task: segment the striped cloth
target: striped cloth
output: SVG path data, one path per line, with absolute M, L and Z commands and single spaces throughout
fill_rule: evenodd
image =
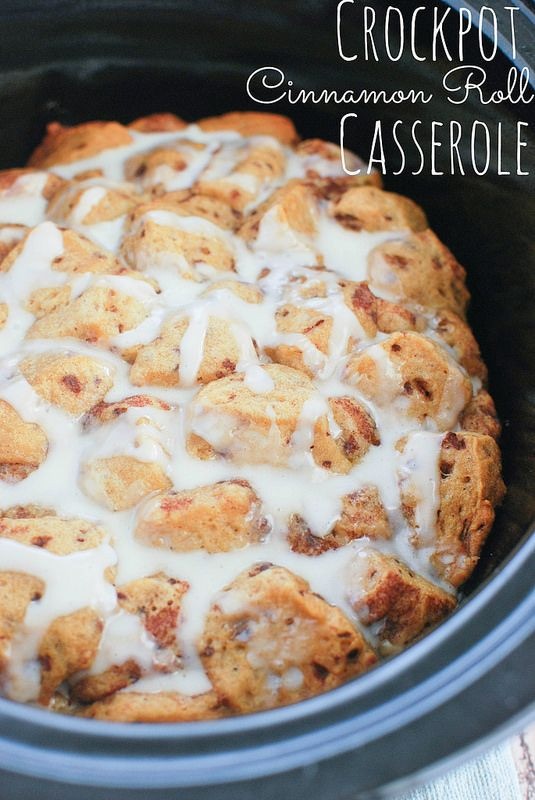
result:
M 423 786 L 395 798 L 395 800 L 522 800 L 523 796 L 509 741 L 500 746 L 459 768 Z

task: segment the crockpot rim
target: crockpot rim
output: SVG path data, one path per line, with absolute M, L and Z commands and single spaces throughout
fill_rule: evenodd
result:
M 180 786 L 193 788 L 206 785 L 206 759 L 211 763 L 210 784 L 217 785 L 275 775 L 350 752 L 364 743 L 355 742 L 350 730 L 342 743 L 338 733 L 341 724 L 350 727 L 367 716 L 376 717 L 379 710 L 384 714 L 372 727 L 380 729 L 372 742 L 385 738 L 385 721 L 397 729 L 400 715 L 402 724 L 420 719 L 429 703 L 434 714 L 456 698 L 462 680 L 471 687 L 478 678 L 485 679 L 491 669 L 488 656 L 493 653 L 494 668 L 511 653 L 511 647 L 520 647 L 530 634 L 535 646 L 535 590 L 530 589 L 521 602 L 516 604 L 512 617 L 521 617 L 522 624 L 512 630 L 512 618 L 506 616 L 479 641 L 469 643 L 467 650 L 444 669 L 430 672 L 428 678 L 379 706 L 374 706 L 348 721 L 336 722 L 336 712 L 348 694 L 363 694 L 364 687 L 406 667 L 425 651 L 451 638 L 453 627 L 458 635 L 466 630 L 467 622 L 507 585 L 535 558 L 535 537 L 527 538 L 503 564 L 497 572 L 486 580 L 450 619 L 424 639 L 367 675 L 323 695 L 283 708 L 231 719 L 189 723 L 115 723 L 69 718 L 8 701 L 3 701 L 17 717 L 22 718 L 32 728 L 62 730 L 69 735 L 81 734 L 82 746 L 67 753 L 61 748 L 62 760 L 54 759 L 42 745 L 13 744 L 13 737 L 8 737 L 7 748 L 0 748 L 0 768 L 18 773 L 71 784 L 94 787 L 163 789 Z M 318 706 L 330 706 L 335 713 L 335 725 L 312 725 L 312 731 L 296 737 L 278 737 L 275 745 L 251 743 L 252 750 L 234 747 L 215 755 L 211 752 L 203 758 L 197 754 L 167 754 L 134 759 L 132 754 L 89 753 L 84 746 L 89 740 L 109 738 L 115 741 L 157 743 L 169 739 L 182 744 L 186 736 L 203 741 L 212 736 L 270 730 L 283 718 L 297 718 L 314 721 L 312 711 Z M 535 713 L 534 697 L 526 708 L 510 712 L 491 728 L 484 724 L 485 731 L 478 730 L 462 748 L 455 743 L 434 761 L 419 765 L 393 777 L 385 786 L 398 786 L 410 775 L 431 774 L 443 764 L 459 761 L 505 732 L 519 726 L 519 721 Z M 471 669 L 465 670 L 450 684 L 451 670 L 456 664 L 458 674 L 467 658 L 472 662 Z M 303 740 L 317 739 L 314 747 L 303 747 Z M 397 705 L 390 716 L 385 715 L 385 705 Z M 435 693 L 432 686 L 441 676 L 443 680 Z M 449 682 L 450 695 L 445 699 L 444 687 Z M 328 735 L 330 748 L 326 753 L 324 740 Z M 400 713 L 400 697 L 406 700 Z M 25 758 L 15 760 L 17 752 Z

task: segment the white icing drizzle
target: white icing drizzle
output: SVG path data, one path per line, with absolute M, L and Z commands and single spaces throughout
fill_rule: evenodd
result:
M 439 505 L 439 491 L 440 479 L 438 461 L 443 438 L 443 434 L 432 433 L 423 431 L 409 433 L 400 461 L 399 471 L 404 489 L 415 498 L 415 531 L 419 545 L 432 545 L 436 532 L 436 522 Z
M 9 311 L 7 321 L 0 331 L 0 354 L 5 355 L 11 352 L 20 345 L 27 331 L 34 321 L 34 316 L 26 310 L 25 303 L 30 293 L 39 288 L 59 286 L 67 281 L 68 276 L 63 273 L 52 270 L 52 261 L 63 254 L 63 240 L 60 230 L 51 222 L 42 222 L 30 232 L 24 243 L 22 251 L 10 270 L 0 274 L 0 301 L 7 304 Z
M 265 394 L 271 392 L 276 387 L 272 379 L 266 371 L 259 365 L 253 363 L 245 369 L 244 382 L 248 389 L 249 389 L 256 394 Z
M 278 206 L 276 204 L 264 214 L 261 220 L 257 237 L 253 244 L 253 248 L 261 259 L 265 259 L 267 264 L 277 255 L 279 263 L 287 269 L 293 266 L 313 266 L 319 264 L 318 253 L 314 246 L 313 237 L 295 230 L 287 225 L 283 225 L 280 219 Z
M 46 584 L 44 598 L 31 604 L 12 644 L 9 674 L 2 691 L 16 699 L 36 699 L 40 682 L 36 657 L 41 636 L 54 618 L 86 606 L 94 608 L 105 620 L 99 653 L 88 674 L 98 674 L 113 665 L 134 658 L 145 674 L 130 690 L 198 693 L 210 688 L 195 646 L 214 598 L 244 569 L 258 561 L 270 561 L 292 570 L 357 623 L 347 596 L 347 566 L 370 541 L 365 538 L 315 557 L 292 552 L 285 537 L 289 515 L 300 514 L 318 537 L 328 533 L 340 516 L 343 497 L 365 485 L 376 486 L 395 532 L 392 539 L 372 543 L 375 548 L 397 555 L 435 582 L 429 563 L 438 499 L 438 456 L 442 434 L 423 432 L 397 408 L 370 406 L 354 387 L 341 380 L 349 347 L 365 347 L 383 368 L 387 384 L 394 368 L 378 344 L 385 335 L 369 340 L 355 315 L 345 303 L 339 279 L 367 280 L 369 253 L 380 243 L 406 235 L 402 232 L 359 233 L 342 228 L 329 214 L 324 200 L 312 210 L 316 232 L 306 236 L 283 223 L 276 204 L 263 216 L 257 238 L 249 243 L 205 219 L 162 211 L 149 211 L 127 235 L 135 234 L 145 220 L 219 241 L 232 256 L 235 271 L 225 273 L 197 263 L 195 281 L 184 278 L 182 258 L 170 253 L 141 253 L 136 264 L 142 275 L 157 282 L 158 293 L 145 281 L 117 275 L 70 275 L 52 270 L 52 261 L 64 252 L 61 231 L 46 217 L 46 204 L 42 196 L 48 173 L 40 172 L 21 177 L 0 198 L 0 222 L 35 225 L 11 271 L 0 274 L 0 300 L 9 306 L 8 320 L 0 331 L 0 398 L 13 405 L 24 421 L 39 424 L 48 439 L 48 453 L 41 466 L 16 485 L 0 481 L 0 508 L 31 503 L 53 508 L 60 517 L 83 519 L 100 524 L 110 539 L 93 549 L 61 557 L 0 538 L 0 568 L 33 574 Z M 88 226 L 83 221 L 111 188 L 125 186 L 125 163 L 134 156 L 162 148 L 179 150 L 187 165 L 179 170 L 162 164 L 138 179 L 137 188 L 145 190 L 158 184 L 170 192 L 190 186 L 199 180 L 229 182 L 256 196 L 245 211 L 250 211 L 290 178 L 304 178 L 310 170 L 321 176 L 341 176 L 340 162 L 309 153 L 301 155 L 268 136 L 244 139 L 234 132 L 208 133 L 191 124 L 180 131 L 150 134 L 131 131 L 131 143 L 70 164 L 54 166 L 53 172 L 67 180 L 87 170 L 100 169 L 103 176 L 74 184 L 70 191 L 85 190 L 66 221 L 56 218 L 116 254 L 124 235 L 124 217 Z M 153 498 L 128 511 L 108 511 L 83 469 L 91 460 L 125 454 L 143 462 L 160 464 L 177 491 L 237 478 L 247 479 L 260 499 L 272 530 L 263 542 L 227 553 L 175 552 L 148 546 L 134 537 L 137 518 Z M 304 403 L 289 446 L 274 421 L 267 435 L 239 436 L 233 415 L 207 410 L 194 398 L 210 318 L 227 321 L 240 355 L 237 368 L 250 392 L 266 398 L 276 387 L 266 368 L 265 346 L 297 346 L 314 375 L 314 394 Z M 73 339 L 24 339 L 35 318 L 23 306 L 31 290 L 69 283 L 72 299 L 91 286 L 107 286 L 142 301 L 148 313 L 141 324 L 112 338 L 108 349 Z M 135 406 L 110 423 L 88 426 L 42 399 L 20 374 L 17 363 L 29 354 L 66 353 L 90 356 L 106 366 L 115 381 L 105 400 L 111 403 L 140 392 L 171 404 L 169 409 Z M 162 675 L 154 643 L 137 617 L 117 608 L 114 588 L 104 578 L 105 567 L 116 564 L 116 585 L 161 572 L 190 584 L 183 598 L 177 634 L 181 667 Z M 310 450 L 318 417 L 327 416 L 332 438 L 341 434 L 326 399 L 337 396 L 351 396 L 369 410 L 381 435 L 381 446 L 374 446 L 345 476 L 332 473 L 315 465 Z M 154 341 L 169 318 L 187 317 L 188 325 L 180 343 L 179 387 L 133 387 L 127 365 L 117 351 Z M 274 314 L 285 303 L 320 313 L 333 320 L 327 353 L 321 353 L 304 333 L 280 333 Z M 267 146 L 283 154 L 286 164 L 282 176 L 270 182 L 236 170 L 252 147 Z M 412 546 L 411 533 L 401 513 L 398 474 L 418 498 L 415 514 L 419 548 Z M 202 461 L 189 455 L 184 441 L 191 430 L 231 457 Z M 247 302 L 226 287 L 204 294 L 214 280 L 254 281 L 262 293 L 261 302 Z M 289 687 L 298 687 L 304 676 L 294 668 L 281 679 Z M 395 445 L 406 433 L 410 438 L 402 456 Z M 317 284 L 324 288 L 316 293 L 301 290 Z
M 37 547 L 23 545 L 14 541 L 0 538 L 0 562 L 2 570 L 20 573 L 29 573 L 43 581 L 44 593 L 41 599 L 31 602 L 26 613 L 24 622 L 11 644 L 10 658 L 5 690 L 8 696 L 19 701 L 35 700 L 38 696 L 40 679 L 36 656 L 42 636 L 55 619 L 87 607 L 106 617 L 116 606 L 116 593 L 114 588 L 104 577 L 105 568 L 115 565 L 117 557 L 115 550 L 106 542 L 97 547 L 68 555 L 59 556 Z
M 354 281 L 362 281 L 367 279 L 367 257 L 371 250 L 393 238 L 399 238 L 399 232 L 394 234 L 388 231 L 382 231 L 371 233 L 363 231 L 357 233 L 341 226 L 337 221 L 326 214 L 319 216 L 316 246 L 323 256 L 325 266 L 342 276 Z
M 153 664 L 155 655 L 156 646 L 154 641 L 143 625 L 139 617 L 121 609 L 107 618 L 100 642 L 99 651 L 89 670 L 86 674 L 97 675 L 103 672 L 112 664 L 123 664 L 131 659 L 136 661 L 142 669 L 149 670 Z M 81 677 L 80 672 L 74 679 Z
M 44 220 L 47 202 L 43 194 L 49 176 L 48 172 L 36 172 L 20 175 L 7 190 L 0 191 L 0 224 L 17 224 L 33 226 Z
M 205 338 L 207 330 L 208 318 L 205 307 L 201 305 L 200 307 L 194 307 L 190 314 L 188 325 L 180 344 L 180 354 L 179 381 L 181 385 L 186 387 L 194 385 L 199 370 L 203 355 Z

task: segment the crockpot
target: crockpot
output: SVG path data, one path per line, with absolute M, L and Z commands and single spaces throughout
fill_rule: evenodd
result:
M 498 175 L 494 161 L 485 175 L 411 174 L 411 155 L 403 175 L 385 175 L 385 187 L 408 194 L 425 207 L 432 226 L 467 268 L 472 297 L 471 320 L 489 368 L 491 389 L 505 427 L 502 442 L 507 495 L 479 565 L 456 612 L 430 635 L 360 678 L 326 694 L 292 706 L 238 718 L 182 724 L 131 725 L 70 718 L 0 699 L 0 796 L 9 800 L 20 798 L 99 800 L 170 798 L 233 800 L 291 797 L 295 800 L 386 797 L 435 774 L 520 727 L 535 713 L 535 537 L 528 538 L 535 511 L 535 250 L 534 241 L 535 195 L 532 176 Z M 395 63 L 387 61 L 379 41 L 379 61 L 342 61 L 336 49 L 336 3 L 319 0 L 244 2 L 238 0 L 4 0 L 0 8 L 0 167 L 22 164 L 52 118 L 67 124 L 94 118 L 128 120 L 154 111 L 169 110 L 191 119 L 235 109 L 267 109 L 291 115 L 302 135 L 337 140 L 341 115 L 350 109 L 332 103 L 258 106 L 246 94 L 247 77 L 260 66 L 277 66 L 297 88 L 421 88 L 435 95 L 429 106 L 358 104 L 358 123 L 347 130 L 346 145 L 365 157 L 376 121 L 421 119 L 424 143 L 432 120 L 486 121 L 490 129 L 503 122 L 503 162 L 513 166 L 516 121 L 529 120 L 532 105 L 508 102 L 483 105 L 473 96 L 454 110 L 440 90 L 443 75 L 453 66 L 441 55 L 432 62 L 425 24 L 418 36 L 427 61 L 418 63 L 408 53 Z M 488 92 L 504 86 L 512 55 L 511 36 L 500 26 L 500 50 L 490 63 L 481 60 L 476 29 L 465 38 L 466 63 L 485 66 Z M 533 17 L 521 1 L 517 3 L 517 66 L 534 65 Z M 357 6 L 344 7 L 344 35 L 349 43 L 363 41 Z M 524 131 L 523 170 L 535 173 L 534 139 Z M 455 36 L 456 14 L 452 10 L 445 24 L 446 36 Z M 448 8 L 440 2 L 427 4 L 426 14 Z M 379 17 L 389 4 L 371 1 Z M 491 3 L 503 19 L 503 5 Z M 462 3 L 476 12 L 481 4 Z M 415 4 L 397 3 L 406 12 Z

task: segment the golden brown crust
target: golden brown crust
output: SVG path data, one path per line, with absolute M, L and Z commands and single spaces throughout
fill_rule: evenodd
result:
M 129 614 L 138 616 L 145 629 L 156 645 L 155 660 L 160 663 L 161 672 L 172 671 L 180 665 L 180 649 L 177 638 L 182 598 L 189 588 L 187 583 L 168 576 L 161 572 L 154 575 L 134 580 L 117 588 L 118 606 Z M 75 698 L 84 703 L 91 703 L 106 697 L 136 682 L 142 676 L 142 669 L 135 659 L 129 659 L 121 664 L 115 664 L 100 674 L 85 676 L 75 683 L 72 689 Z
M 45 174 L 39 170 L 26 167 L 27 168 L 15 168 L 0 171 L 0 194 L 9 192 L 13 187 L 19 178 L 28 176 Z M 63 179 L 50 173 L 46 173 L 47 177 L 42 192 L 42 196 L 48 200 L 64 183 Z
M 208 132 L 230 130 L 235 131 L 244 137 L 255 136 L 272 136 L 286 145 L 295 145 L 299 138 L 292 121 L 288 118 L 277 114 L 262 112 L 231 112 L 219 116 L 204 118 L 195 123 L 202 129 Z
M 239 224 L 242 216 L 227 203 L 217 198 L 189 191 L 183 192 L 169 192 L 165 194 L 165 200 L 174 203 L 176 197 L 176 208 L 178 212 L 188 216 L 195 216 L 206 219 L 221 228 L 227 230 L 233 231 Z
M 120 586 L 117 591 L 119 603 L 123 609 L 132 614 L 137 614 L 142 618 L 144 626 L 160 649 L 172 649 L 176 660 L 180 659 L 180 651 L 177 639 L 177 628 L 179 621 L 182 598 L 189 588 L 189 584 L 160 572 L 154 575 L 129 582 Z
M 383 184 L 380 173 L 374 172 L 368 173 L 364 171 L 362 174 L 353 176 L 344 175 L 343 177 L 310 177 L 307 175 L 305 181 L 314 191 L 318 198 L 329 201 L 335 201 L 349 189 L 354 187 L 363 186 L 371 186 L 382 190 Z
M 43 581 L 33 576 L 22 573 L 0 571 L 0 675 L 8 664 L 11 641 L 18 627 L 23 621 L 30 602 L 39 600 L 42 596 L 45 587 Z
M 205 144 L 186 139 L 180 139 L 132 156 L 125 163 L 125 177 L 129 180 L 137 183 L 142 188 L 148 190 L 157 195 L 165 193 L 166 185 L 166 179 L 172 179 L 180 176 L 182 172 L 186 170 L 191 160 L 195 155 L 203 152 L 206 148 Z
M 41 686 L 38 700 L 40 704 L 47 705 L 58 686 L 71 675 L 91 666 L 97 652 L 103 628 L 102 621 L 93 609 L 85 608 L 65 616 L 56 618 L 49 626 L 40 644 L 38 657 L 41 669 Z
M 491 437 L 482 434 L 468 433 L 449 433 L 443 438 L 440 465 L 440 513 L 438 521 L 437 548 L 432 560 L 437 572 L 456 587 L 467 579 L 477 564 L 482 547 L 494 520 L 494 509 L 503 499 L 505 487 L 501 478 L 501 461 L 498 447 Z
M 192 280 L 201 280 L 199 265 L 204 264 L 216 270 L 226 272 L 234 270 L 234 256 L 223 239 L 218 236 L 216 232 L 199 233 L 181 229 L 170 224 L 163 224 L 148 217 L 139 221 L 141 222 L 122 240 L 120 254 L 129 265 L 136 269 L 143 270 L 151 263 L 173 268 L 185 278 Z M 170 213 L 181 215 L 181 210 L 173 207 Z M 180 225 L 180 215 L 176 221 Z
M 335 523 L 333 529 L 324 536 L 315 535 L 303 518 L 295 514 L 290 517 L 288 528 L 288 541 L 292 550 L 306 555 L 315 556 L 332 549 L 336 549 L 362 537 L 373 539 L 389 539 L 392 533 L 390 523 L 376 486 L 365 486 L 342 498 L 342 509 L 340 517 Z
M 330 213 L 340 224 L 352 231 L 365 231 L 372 232 L 376 231 L 401 230 L 424 231 L 427 227 L 427 221 L 423 210 L 407 197 L 384 191 L 374 186 L 351 187 L 335 201 L 331 204 Z
M 381 406 L 396 404 L 410 417 L 422 424 L 428 419 L 434 422 L 439 430 L 445 430 L 455 423 L 458 415 L 468 404 L 472 395 L 471 383 L 444 349 L 428 338 L 413 332 L 402 332 L 393 334 L 382 342 L 350 357 L 347 364 L 347 378 L 368 398 Z M 392 366 L 385 372 L 385 361 Z
M 188 317 L 177 317 L 165 322 L 158 337 L 153 341 L 138 350 L 130 372 L 130 380 L 135 386 L 153 385 L 166 387 L 184 385 L 180 380 L 180 370 L 181 356 L 180 345 L 190 323 Z M 208 318 L 202 349 L 202 356 L 195 379 L 196 383 L 204 384 L 235 372 L 241 354 L 240 345 L 235 336 L 231 322 L 213 315 Z M 253 346 L 251 339 L 251 351 Z
M 44 353 L 39 355 L 29 356 L 20 362 L 19 369 L 28 382 L 45 401 L 58 406 L 71 415 L 78 416 L 86 412 L 102 399 L 113 385 L 112 373 L 108 366 L 94 358 L 88 356 L 69 353 Z
M 172 408 L 167 402 L 151 396 L 139 394 L 130 396 L 120 401 L 112 402 L 100 402 L 93 407 L 86 415 L 83 420 L 83 427 L 86 429 L 94 425 L 100 425 L 112 422 L 123 414 L 127 412 L 129 408 L 141 408 L 143 407 L 159 409 L 164 411 L 168 411 Z
M 133 210 L 139 202 L 139 196 L 133 192 L 126 189 L 121 189 L 102 186 L 105 191 L 104 196 L 91 206 L 81 219 L 77 219 L 77 224 L 88 226 L 113 220 Z M 91 190 L 91 186 L 83 185 L 77 180 L 65 184 L 54 194 L 49 203 L 47 210 L 47 216 L 54 221 L 61 222 L 70 218 L 78 207 L 85 193 Z
M 227 291 L 231 292 L 246 303 L 257 304 L 261 303 L 263 298 L 263 292 L 254 284 L 248 283 L 241 281 L 230 279 L 214 281 L 202 292 L 202 296 L 208 296 L 215 292 Z
M 12 540 L 25 545 L 43 548 L 53 554 L 62 556 L 96 547 L 104 540 L 105 533 L 103 529 L 85 520 L 77 519 L 65 519 L 55 516 L 12 518 L 6 517 L 0 518 L 0 537 Z
M 310 591 L 307 582 L 283 568 L 267 564 L 259 564 L 244 572 L 221 593 L 209 612 L 199 646 L 202 662 L 215 689 L 222 701 L 235 711 L 250 712 L 294 702 L 334 687 L 369 668 L 376 662 L 375 654 L 341 611 Z
M 132 455 L 120 454 L 120 442 L 118 455 L 90 458 L 81 465 L 80 484 L 84 492 L 98 503 L 113 511 L 122 511 L 137 505 L 145 496 L 154 492 L 169 489 L 172 484 L 163 465 L 156 461 L 138 459 Z M 132 425 L 141 437 L 146 425 L 149 433 L 158 425 L 157 420 L 153 422 L 154 415 L 151 410 L 170 412 L 173 408 L 163 401 L 144 395 L 135 395 L 113 403 L 99 402 L 88 411 L 82 420 L 82 428 L 87 431 L 98 425 L 111 425 L 130 409 L 146 408 L 147 412 L 132 418 Z
M 189 721 L 215 719 L 228 713 L 214 691 L 195 696 L 183 695 L 177 693 L 163 692 L 151 694 L 128 692 L 115 694 L 110 697 L 95 703 L 79 712 L 82 717 L 117 722 L 185 722 Z
M 274 384 L 273 390 L 263 394 L 256 394 L 247 387 L 243 373 L 234 374 L 209 383 L 201 388 L 194 399 L 192 411 L 194 416 L 203 419 L 207 413 L 212 413 L 224 423 L 228 420 L 235 430 L 232 436 L 234 441 L 222 442 L 220 447 L 214 445 L 215 450 L 229 457 L 232 449 L 238 458 L 276 459 L 282 459 L 298 421 L 303 404 L 313 393 L 313 386 L 308 378 L 295 370 L 278 365 L 267 365 L 263 368 Z M 277 426 L 274 432 L 280 452 L 275 452 L 268 441 L 273 422 Z M 198 451 L 198 443 L 188 439 L 188 446 L 192 452 Z M 248 446 L 254 439 L 257 444 L 256 449 Z M 273 407 L 273 415 L 269 409 Z
M 350 567 L 349 598 L 362 624 L 375 626 L 374 631 L 380 642 L 379 650 L 386 654 L 405 646 L 443 619 L 456 605 L 455 596 L 446 592 L 415 573 L 398 559 L 370 548 L 366 548 L 357 554 Z
M 488 435 L 497 440 L 501 432 L 501 426 L 497 414 L 493 399 L 485 389 L 480 389 L 461 414 L 460 423 L 462 430 Z
M 41 144 L 35 149 L 28 162 L 29 166 L 44 168 L 49 168 L 59 164 L 69 164 L 79 160 L 89 158 L 107 149 L 124 146 L 131 142 L 132 138 L 127 129 L 116 122 L 91 121 L 72 127 L 66 127 L 57 122 L 48 123 L 46 135 Z
M 423 330 L 425 324 L 423 318 L 404 306 L 388 301 L 373 294 L 367 282 L 356 282 L 341 280 L 339 283 L 343 293 L 345 303 L 354 312 L 366 335 L 371 338 L 375 337 L 378 331 L 389 333 L 401 331 Z
M 87 273 L 103 274 L 120 272 L 121 266 L 113 256 L 100 248 L 84 236 L 69 229 L 61 229 L 63 252 L 52 261 L 51 268 L 56 271 L 76 274 Z M 26 243 L 27 235 L 13 247 L 3 261 L 1 269 L 5 272 L 9 271 L 16 260 L 20 255 Z
M 25 309 L 39 319 L 60 309 L 68 304 L 71 294 L 71 288 L 67 285 L 62 286 L 36 289 L 31 292 L 25 304 Z
M 135 533 L 136 538 L 153 546 L 181 552 L 203 549 L 210 553 L 224 552 L 243 547 L 250 543 L 257 543 L 269 533 L 270 525 L 261 512 L 261 504 L 257 496 L 246 481 L 232 480 L 188 490 L 167 492 L 152 499 L 140 510 Z
M 0 224 L 0 274 L 7 271 L 6 264 L 6 259 L 9 254 L 28 233 L 28 227 L 20 224 Z M 6 310 L 5 315 L 7 319 L 7 304 L 2 303 Z
M 315 388 L 306 375 L 292 368 L 276 364 L 268 364 L 262 368 L 273 383 L 273 390 L 260 394 L 253 392 L 246 384 L 244 374 L 239 373 L 210 382 L 200 390 L 192 403 L 192 427 L 187 443 L 190 452 L 200 458 L 212 457 L 216 454 L 247 463 L 265 463 L 277 465 L 287 463 L 297 447 L 293 437 L 298 429 L 306 401 L 314 402 Z M 371 445 L 379 445 L 379 440 L 374 421 L 357 401 L 350 396 L 331 398 L 328 403 L 340 431 L 336 436 L 331 435 L 326 407 L 313 421 L 313 438 L 310 448 L 315 462 L 324 469 L 344 474 L 364 456 Z M 218 431 L 208 422 L 216 439 L 208 442 L 203 438 L 201 430 L 206 419 L 217 423 Z
M 347 169 L 353 171 L 360 167 L 361 174 L 350 175 L 344 174 L 324 177 L 321 172 L 314 168 L 314 161 L 318 158 L 331 164 L 334 172 L 342 166 L 342 154 L 339 145 L 317 138 L 300 141 L 294 149 L 297 155 L 309 163 L 305 172 L 306 180 L 312 183 L 318 193 L 326 200 L 332 200 L 339 196 L 352 186 L 371 185 L 382 188 L 382 176 L 377 172 L 372 172 L 368 174 L 365 166 L 358 157 L 345 148 L 345 160 Z
M 478 344 L 471 330 L 465 321 L 454 312 L 447 309 L 441 309 L 431 323 L 433 328 L 440 337 L 453 351 L 457 360 L 466 370 L 469 375 L 479 378 L 484 384 L 487 379 L 487 369 L 482 360 Z
M 71 674 L 89 667 L 95 657 L 102 630 L 102 622 L 96 612 L 88 608 L 82 608 L 75 612 L 55 619 L 44 633 L 39 646 L 38 656 L 41 672 L 39 703 L 47 705 L 57 687 Z M 97 547 L 103 540 L 105 535 L 102 529 L 83 520 L 75 519 L 64 519 L 53 517 L 13 518 L 3 517 L 0 521 L 0 538 L 8 539 L 30 547 L 38 547 L 60 557 Z M 17 598 L 0 607 L 0 632 L 4 637 L 4 647 L 16 631 L 17 625 L 22 621 L 29 601 L 40 599 L 44 587 L 41 581 L 36 581 L 30 576 L 7 573 L 10 577 L 7 581 L 7 588 L 17 592 Z M 1 577 L 6 581 L 4 572 Z
M 380 438 L 375 423 L 370 413 L 351 396 L 338 396 L 329 399 L 328 401 L 334 420 L 340 431 L 336 436 L 331 435 L 328 417 L 322 416 L 317 420 L 314 429 L 313 458 L 317 465 L 325 469 L 344 474 L 348 472 L 354 464 L 358 463 L 366 454 L 371 446 L 379 446 Z
M 82 703 L 91 703 L 108 697 L 137 682 L 142 677 L 142 671 L 138 663 L 134 659 L 129 659 L 125 662 L 113 665 L 100 674 L 90 674 L 78 680 L 73 680 L 70 689 L 70 696 L 72 700 Z
M 320 311 L 303 306 L 299 307 L 292 304 L 286 304 L 279 307 L 275 314 L 277 332 L 282 334 L 295 333 L 304 335 L 321 354 L 328 355 L 333 321 L 332 317 Z M 314 369 L 306 364 L 305 355 L 299 346 L 282 343 L 272 346 L 265 347 L 265 352 L 273 361 L 299 370 L 312 377 L 314 376 Z
M 168 131 L 181 130 L 188 125 L 184 120 L 172 113 L 166 112 L 156 112 L 146 116 L 140 117 L 129 123 L 128 127 L 143 133 L 165 132 Z
M 225 230 L 233 230 L 240 219 L 240 215 L 233 211 L 228 204 L 216 198 L 196 193 L 189 189 L 181 189 L 181 190 L 153 196 L 138 204 L 128 215 L 126 221 L 126 229 L 132 231 L 146 214 L 156 211 L 168 211 L 180 217 L 200 217 Z
M 478 562 L 481 549 L 494 521 L 494 508 L 502 501 L 505 489 L 501 476 L 501 464 L 499 448 L 493 438 L 484 434 L 469 432 L 449 432 L 442 439 L 439 461 L 439 499 L 436 522 L 436 541 L 431 561 L 439 576 L 456 587 L 466 581 Z M 401 486 L 402 509 L 410 525 L 414 527 L 415 498 L 402 481 Z
M 48 446 L 48 440 L 43 430 L 37 424 L 25 421 L 10 404 L 0 398 L 0 479 L 7 481 L 16 482 L 25 478 L 41 464 L 46 457 Z
M 261 204 L 248 215 L 238 232 L 241 237 L 247 241 L 252 241 L 257 237 L 262 219 L 272 208 L 276 208 L 277 219 L 280 226 L 295 230 L 298 234 L 313 235 L 316 231 L 316 210 L 317 198 L 313 187 L 306 183 L 298 180 L 290 180 L 284 186 L 272 193 L 268 200 Z
M 244 211 L 248 205 L 258 197 L 259 192 L 267 187 L 274 187 L 276 183 L 283 175 L 286 162 L 285 156 L 281 149 L 268 145 L 251 145 L 245 149 L 244 157 L 238 159 L 233 170 L 223 177 L 209 177 L 205 175 L 201 175 L 195 186 L 198 192 L 215 198 L 226 203 L 234 210 L 240 213 Z
M 140 324 L 147 315 L 145 305 L 137 298 L 105 286 L 95 286 L 89 288 L 79 296 L 69 301 L 66 305 L 51 311 L 35 321 L 27 334 L 28 338 L 56 338 L 71 337 L 94 343 L 105 340 L 131 329 Z
M 196 193 L 191 190 L 179 190 L 166 193 L 160 196 L 155 196 L 149 201 L 140 203 L 127 217 L 127 227 L 131 230 L 146 213 L 153 211 L 168 211 L 181 216 L 192 216 L 207 220 L 222 229 L 227 230 L 234 230 L 240 221 L 241 215 L 230 207 L 227 203 L 216 198 Z
M 56 516 L 55 510 L 35 504 L 26 504 L 13 506 L 0 510 L 0 518 L 19 519 L 30 519 L 43 517 Z
M 117 455 L 104 458 L 97 458 L 89 460 L 82 465 L 80 473 L 80 484 L 86 494 L 98 503 L 113 511 L 123 511 L 133 507 L 149 494 L 170 488 L 172 483 L 162 466 L 157 463 L 138 460 L 132 456 L 122 455 Z
M 452 254 L 440 241 L 432 231 L 428 229 L 420 232 L 414 232 L 410 236 L 385 242 L 374 249 L 370 254 L 368 260 L 368 275 L 371 284 L 397 299 L 405 299 L 427 308 L 448 309 L 463 317 L 470 297 L 464 282 L 465 271 Z

